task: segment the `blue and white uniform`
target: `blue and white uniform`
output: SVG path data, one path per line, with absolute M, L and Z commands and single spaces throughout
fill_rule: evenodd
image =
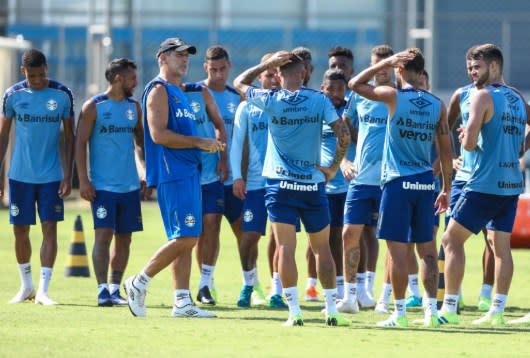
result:
M 224 91 L 220 92 L 210 89 L 213 95 L 224 122 L 227 135 L 227 145 L 225 150 L 229 153 L 231 148 L 234 121 L 236 110 L 241 100 L 239 93 L 234 88 L 227 85 Z M 232 184 L 233 184 L 232 172 L 229 169 L 229 175 L 227 179 L 224 183 L 224 215 L 230 223 L 235 222 L 241 216 L 243 204 L 241 200 L 234 196 Z M 205 85 L 205 81 L 202 81 L 198 84 Z
M 59 140 L 61 123 L 66 120 L 72 120 L 74 114 L 72 92 L 65 85 L 50 79 L 46 88 L 36 90 L 29 87 L 27 80 L 15 84 L 7 89 L 3 97 L 3 115 L 14 122 L 15 128 L 15 140 L 8 174 L 10 189 L 10 223 L 35 225 L 36 220 L 35 201 L 37 204 L 41 221 L 62 221 L 64 216 L 63 201 L 58 195 L 59 188 L 63 175 L 59 152 Z
M 134 146 L 134 131 L 138 121 L 137 102 L 132 98 L 126 98 L 120 101 L 111 100 L 106 94 L 99 94 L 91 99 L 96 108 L 96 118 L 89 141 L 90 160 L 89 171 L 89 177 L 96 192 L 95 200 L 91 204 L 94 223 L 94 228 L 112 228 L 118 233 L 124 233 L 142 230 L 140 195 L 140 184 L 136 164 Z
M 462 158 L 462 166 L 456 173 L 452 182 L 450 202 L 445 218 L 446 228 L 454 208 L 460 196 L 465 185 L 471 176 L 475 159 L 475 152 L 465 150 L 461 145 L 460 150 L 460 154 Z M 472 95 L 477 91 L 477 88 L 472 84 L 460 88 L 459 100 L 460 114 L 463 126 L 466 127 L 469 117 L 469 108 Z
M 345 224 L 376 226 L 378 217 L 381 195 L 381 166 L 388 114 L 388 109 L 384 103 L 370 100 L 358 95 L 354 94 L 349 101 L 345 112 L 347 117 L 358 124 L 357 148 L 354 165 L 358 173 L 349 185 L 344 214 L 344 220 Z
M 515 216 L 519 194 L 523 192 L 524 184 L 522 174 L 519 168 L 519 151 L 523 144 L 526 122 L 526 113 L 525 104 L 519 95 L 509 87 L 495 84 L 487 86 L 485 90 L 490 94 L 493 102 L 493 114 L 492 119 L 482 125 L 476 146 L 472 174 L 463 189 L 463 193 L 455 205 L 452 218 L 473 233 L 478 233 L 484 225 L 489 230 L 511 232 Z
M 251 231 L 265 234 L 267 213 L 265 205 L 265 177 L 262 176 L 263 166 L 267 145 L 269 116 L 261 109 L 244 101 L 238 107 L 235 118 L 231 149 L 230 154 L 230 165 L 234 180 L 243 179 L 243 175 L 241 165 L 243 157 L 243 152 L 246 141 L 248 148 L 248 168 L 245 168 L 246 174 L 246 187 L 247 191 L 245 200 L 243 202 L 243 232 L 249 232 Z
M 212 153 L 201 151 L 201 180 L 202 202 L 202 214 L 222 214 L 224 211 L 224 187 L 217 174 L 217 168 L 220 158 L 219 153 Z M 197 130 L 197 134 L 199 137 L 215 139 L 215 128 L 213 123 L 207 114 L 206 107 L 202 92 L 206 85 L 194 83 L 189 83 L 185 85 L 184 93 L 194 113 Z
M 331 220 L 330 225 L 333 227 L 343 227 L 343 215 L 347 191 L 348 189 L 348 182 L 344 177 L 340 168 L 333 179 L 326 183 L 325 189 L 328 198 L 330 218 Z M 332 165 L 336 152 L 336 148 L 337 138 L 333 130 L 328 124 L 324 124 L 322 132 L 321 163 L 322 167 L 328 167 Z M 355 157 L 355 144 L 350 142 L 346 156 L 351 162 Z M 341 118 L 344 111 L 346 102 L 344 102 L 336 109 L 338 117 Z
M 293 92 L 283 89 L 262 90 L 251 87 L 246 94 L 249 102 L 264 110 L 269 115 L 268 128 L 268 140 L 263 173 L 267 179 L 266 188 L 266 203 L 270 221 L 295 225 L 300 217 L 308 233 L 317 232 L 329 225 L 328 201 L 325 193 L 324 174 L 316 168 L 320 163 L 321 133 L 324 122 L 329 125 L 338 119 L 337 113 L 330 101 L 323 93 L 303 87 Z
M 433 237 L 434 217 L 432 213 L 432 203 L 435 187 L 432 166 L 432 148 L 436 129 L 439 121 L 442 105 L 440 99 L 428 92 L 420 89 L 406 88 L 397 90 L 395 113 L 387 122 L 383 153 L 381 182 L 383 186 L 378 224 L 377 237 L 382 239 L 407 243 L 421 243 L 431 241 Z M 409 228 L 412 232 L 409 238 Z
M 198 237 L 202 231 L 202 220 L 200 174 L 199 169 L 201 157 L 199 149 L 194 148 L 176 149 L 154 143 L 151 137 L 146 108 L 146 101 L 150 91 L 158 84 L 164 86 L 168 95 L 168 119 L 167 128 L 182 135 L 191 136 L 196 136 L 197 132 L 194 113 L 181 89 L 157 76 L 146 85 L 142 98 L 147 182 L 148 186 L 157 188 L 157 197 L 167 236 L 169 240 L 181 237 Z

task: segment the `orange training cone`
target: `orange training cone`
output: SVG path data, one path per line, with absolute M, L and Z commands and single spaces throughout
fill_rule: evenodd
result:
M 70 246 L 67 265 L 65 269 L 65 276 L 89 277 L 90 275 L 88 264 L 87 252 L 86 248 L 84 235 L 83 231 L 83 227 L 80 214 L 78 215 L 75 221 L 74 230 L 71 241 Z

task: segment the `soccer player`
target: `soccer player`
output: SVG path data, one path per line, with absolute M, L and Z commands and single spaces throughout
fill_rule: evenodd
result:
M 239 106 L 236 113 L 230 158 L 230 163 L 234 181 L 233 185 L 234 195 L 243 201 L 243 236 L 240 244 L 241 262 L 243 270 L 243 284 L 237 304 L 240 307 L 250 307 L 252 293 L 255 284 L 258 243 L 261 236 L 265 234 L 267 217 L 267 213 L 265 205 L 265 179 L 262 174 L 267 142 L 268 115 L 259 108 L 244 101 Z M 270 67 L 259 74 L 258 79 L 263 89 L 279 88 L 279 80 L 276 67 Z M 273 286 L 273 293 L 269 302 L 269 308 L 288 308 L 281 296 L 281 287 Z M 262 57 L 261 63 L 265 61 L 273 54 L 267 54 Z M 248 157 L 247 161 L 242 160 L 244 156 Z
M 330 235 L 329 239 L 331 251 L 335 263 L 337 292 L 338 297 L 342 297 L 344 293 L 344 284 L 342 252 L 342 243 L 343 215 L 348 187 L 348 182 L 343 175 L 340 169 L 333 179 L 326 183 L 325 189 L 329 204 L 330 224 Z M 348 80 L 343 71 L 339 69 L 328 70 L 324 74 L 321 90 L 330 100 L 337 111 L 337 115 L 341 118 L 345 108 L 346 103 L 345 99 L 345 92 Z M 335 155 L 337 138 L 332 128 L 328 125 L 324 124 L 322 132 L 321 159 L 321 165 L 326 166 L 331 165 Z M 346 157 L 351 161 L 355 156 L 355 146 L 352 138 Z
M 228 221 L 236 238 L 239 248 L 242 235 L 242 210 L 243 204 L 242 200 L 234 196 L 232 175 L 229 170 L 229 177 L 222 183 L 212 183 L 203 193 L 205 202 L 215 204 L 205 208 L 205 220 L 203 230 L 197 246 L 197 260 L 201 267 L 201 275 L 197 300 L 204 304 L 215 305 L 217 296 L 213 279 L 220 246 L 219 241 L 221 220 L 223 214 Z M 227 136 L 227 153 L 230 152 L 235 113 L 241 98 L 236 90 L 226 83 L 230 72 L 231 66 L 229 55 L 224 46 L 214 45 L 207 49 L 204 66 L 208 78 L 198 83 L 207 87 L 212 93 L 225 125 Z
M 472 233 L 478 234 L 482 227 L 486 226 L 495 256 L 495 291 L 492 304 L 488 312 L 482 317 L 471 323 L 478 324 L 504 325 L 504 310 L 513 272 L 513 264 L 510 246 L 510 237 L 515 216 L 519 193 L 523 192 L 524 182 L 519 167 L 518 156 L 523 143 L 527 115 L 524 101 L 516 91 L 505 85 L 502 77 L 503 59 L 501 50 L 496 45 L 486 44 L 475 47 L 471 52 L 471 75 L 477 90 L 470 100 L 468 121 L 458 137 L 466 151 L 475 151 L 475 160 L 470 179 L 466 183 L 451 215 L 448 227 L 442 238 L 445 255 L 445 292 L 443 304 L 440 313 L 440 321 L 444 323 L 457 324 L 456 303 L 458 299 L 458 292 L 464 273 L 464 243 Z
M 305 301 L 312 302 L 317 302 L 320 300 L 318 291 L 316 287 L 317 283 L 317 270 L 315 257 L 309 243 L 308 243 L 306 251 L 307 275 L 307 280 L 305 292 Z M 293 49 L 292 53 L 299 57 L 303 60 L 305 71 L 303 82 L 303 86 L 307 87 L 314 69 L 312 62 L 312 55 L 310 49 L 300 46 Z M 339 281 L 339 285 L 343 283 Z M 275 234 L 271 234 L 272 237 Z
M 344 161 L 343 168 L 346 178 L 353 179 L 349 184 L 344 213 L 344 227 L 342 235 L 343 243 L 343 261 L 345 277 L 345 285 L 344 294 L 341 301 L 337 306 L 340 312 L 355 313 L 359 311 L 356 279 L 361 253 L 360 241 L 362 232 L 372 231 L 371 236 L 375 236 L 375 226 L 377 222 L 381 193 L 380 185 L 381 181 L 381 164 L 388 112 L 387 108 L 384 103 L 365 98 L 357 94 L 352 94 L 343 116 L 351 129 L 357 137 L 357 154 L 355 158 L 355 163 Z M 374 74 L 373 79 L 374 87 L 385 86 L 390 87 L 394 86 L 391 67 L 384 67 Z M 387 45 L 375 46 L 371 51 L 371 62 L 372 66 L 393 55 L 393 49 Z M 357 123 L 358 129 L 352 124 Z M 356 167 L 356 176 L 354 173 Z
M 460 145 L 460 154 L 457 158 L 453 160 L 453 167 L 456 172 L 453 180 L 452 187 L 450 205 L 445 220 L 446 227 L 447 229 L 451 213 L 462 192 L 463 188 L 471 176 L 475 155 L 475 151 L 467 151 Z M 487 237 L 487 228 L 482 228 L 485 244 L 482 261 L 483 275 L 483 281 L 477 307 L 479 311 L 486 312 L 489 310 L 491 303 L 491 297 L 494 281 L 494 257 L 493 252 Z M 451 97 L 448 109 L 448 124 L 452 130 L 460 116 L 462 121 L 462 126 L 466 127 L 469 116 L 469 106 L 471 97 L 477 90 L 476 84 L 472 83 L 471 84 L 458 88 Z M 475 47 L 471 47 L 466 54 L 466 70 L 469 78 L 473 83 L 471 60 L 470 54 Z M 463 301 L 461 292 L 459 289 L 459 305 L 463 307 Z M 485 85 L 482 83 L 480 89 Z
M 202 221 L 200 177 L 200 151 L 217 152 L 224 150 L 225 144 L 215 139 L 197 137 L 193 111 L 181 89 L 183 78 L 187 74 L 189 63 L 189 54 L 196 54 L 196 48 L 177 38 L 168 38 L 161 43 L 156 55 L 160 71 L 158 75 L 146 85 L 142 99 L 146 164 L 146 177 L 148 187 L 157 187 L 157 197 L 168 242 L 157 250 L 140 273 L 127 279 L 124 285 L 127 293 L 129 308 L 134 316 L 146 316 L 145 299 L 148 285 L 153 277 L 170 264 L 173 278 L 173 286 L 175 290 L 172 317 L 215 317 L 215 314 L 196 307 L 191 299 L 189 285 L 191 267 L 192 251 L 202 230 Z
M 110 61 L 105 71 L 105 77 L 109 84 L 105 92 L 97 95 L 84 103 L 80 115 L 76 135 L 75 156 L 80 185 L 80 196 L 91 203 L 95 234 L 95 239 L 92 257 L 98 288 L 98 306 L 126 305 L 127 301 L 120 296 L 119 287 L 128 262 L 132 232 L 143 230 L 140 199 L 141 195 L 140 190 L 145 191 L 145 179 L 140 182 L 135 157 L 135 148 L 141 165 L 141 170 L 145 178 L 145 165 L 143 151 L 143 130 L 140 105 L 132 96 L 137 83 L 136 64 L 128 59 L 123 58 Z M 87 170 L 87 143 L 90 151 L 89 174 Z M 109 259 L 109 249 L 113 237 L 115 238 L 112 252 Z M 108 275 L 109 260 L 111 269 L 110 279 Z
M 9 173 L 9 194 L 10 222 L 13 226 L 15 241 L 15 252 L 21 279 L 21 289 L 8 303 L 20 303 L 34 298 L 36 304 L 53 305 L 58 304 L 48 296 L 48 289 L 57 252 L 57 221 L 63 221 L 64 215 L 63 199 L 70 194 L 72 177 L 74 140 L 73 127 L 73 98 L 71 90 L 59 82 L 48 78 L 48 67 L 45 55 L 37 49 L 31 49 L 23 53 L 20 70 L 25 79 L 7 89 L 3 97 L 3 110 L 0 122 L 0 165 L 4 159 L 9 139 L 9 132 L 14 121 L 15 139 Z M 41 269 L 38 289 L 35 293 L 32 277 L 31 260 L 30 226 L 36 223 L 36 206 L 40 217 L 43 237 L 40 253 Z M 64 142 L 63 152 L 64 168 L 62 167 L 59 153 L 61 124 L 63 128 Z M 4 183 L 0 176 L 0 200 L 3 196 Z
M 352 51 L 348 48 L 340 46 L 332 47 L 328 52 L 328 69 L 339 69 L 343 71 L 348 81 L 353 75 L 354 71 L 354 55 Z M 347 87 L 345 97 L 345 99 L 347 102 L 352 94 L 352 91 Z
M 419 79 L 424 69 L 424 59 L 419 49 L 411 48 L 382 60 L 362 72 L 351 80 L 349 85 L 352 90 L 369 99 L 384 102 L 388 109 L 388 117 L 382 163 L 382 192 L 378 223 L 377 237 L 386 241 L 391 260 L 390 271 L 394 297 L 395 312 L 387 319 L 376 324 L 382 327 L 408 327 L 406 314 L 405 293 L 407 285 L 407 253 L 415 242 L 422 264 L 423 283 L 429 299 L 425 311 L 424 326 L 438 326 L 436 294 L 438 280 L 437 255 L 435 243 L 432 235 L 434 223 L 432 212 L 432 201 L 434 190 L 434 180 L 432 166 L 432 145 L 435 137 L 439 144 L 443 178 L 442 189 L 435 203 L 438 213 L 447 208 L 450 190 L 451 164 L 450 140 L 445 107 L 441 100 L 430 93 L 418 88 Z M 388 86 L 373 86 L 367 83 L 380 69 L 394 67 L 398 83 L 398 89 Z
M 335 267 L 329 245 L 329 214 L 324 182 L 333 178 L 347 150 L 350 140 L 350 136 L 347 126 L 337 115 L 336 110 L 325 95 L 302 86 L 305 75 L 303 60 L 292 53 L 280 51 L 264 62 L 245 71 L 234 80 L 235 87 L 246 96 L 248 101 L 269 114 L 268 128 L 269 137 L 263 173 L 266 178 L 266 202 L 268 213 L 280 252 L 279 272 L 289 308 L 289 317 L 285 326 L 299 326 L 304 324 L 298 300 L 297 281 L 297 272 L 295 258 L 296 236 L 295 226 L 299 217 L 301 219 L 309 235 L 309 240 L 316 259 L 319 277 L 324 290 L 325 299 L 326 323 L 332 326 L 346 326 L 352 323 L 338 314 L 336 308 Z M 320 135 L 323 123 L 329 124 L 337 136 L 337 151 L 330 167 L 320 167 Z M 254 89 L 251 84 L 259 74 L 271 66 L 279 67 L 281 89 L 273 90 Z

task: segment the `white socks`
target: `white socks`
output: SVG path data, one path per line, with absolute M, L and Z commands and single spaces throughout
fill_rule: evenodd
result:
M 142 291 L 148 290 L 147 289 L 148 285 L 152 278 L 147 275 L 142 271 L 141 273 L 136 276 L 132 283 L 138 289 Z
M 284 291 L 287 303 L 289 307 L 289 315 L 290 317 L 294 317 L 302 313 L 299 305 L 298 296 L 298 291 L 296 286 L 294 287 L 284 288 Z
M 211 283 L 215 267 L 216 266 L 212 266 L 203 264 L 201 266 L 201 275 L 200 279 L 199 288 L 200 289 L 205 286 L 211 287 Z
M 50 281 L 52 274 L 52 268 L 44 267 L 42 267 L 40 271 L 40 275 L 39 286 L 38 291 L 40 292 L 47 293 Z
M 18 264 L 18 267 L 20 276 L 21 284 L 23 288 L 28 288 L 28 289 L 33 287 L 33 283 L 31 269 L 31 263 L 26 263 L 22 264 Z

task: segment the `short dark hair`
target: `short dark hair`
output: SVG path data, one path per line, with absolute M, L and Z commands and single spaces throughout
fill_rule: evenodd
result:
M 211 60 L 217 60 L 225 58 L 228 62 L 229 60 L 229 55 L 226 49 L 223 47 L 219 45 L 213 45 L 208 48 L 205 55 L 205 59 L 206 61 Z
M 354 56 L 352 51 L 348 48 L 346 48 L 341 46 L 337 46 L 332 48 L 328 51 L 328 59 L 332 57 L 341 56 L 345 57 L 349 59 L 353 62 L 354 60 Z
M 295 48 L 294 48 L 291 52 L 301 58 L 302 60 L 307 61 L 312 61 L 312 56 L 311 52 L 308 48 L 300 46 Z
M 25 67 L 39 67 L 47 64 L 47 61 L 45 55 L 39 50 L 35 49 L 31 49 L 26 51 L 25 51 L 22 56 L 22 66 Z
M 107 66 L 105 73 L 105 77 L 109 83 L 112 83 L 118 74 L 123 74 L 127 69 L 131 68 L 135 70 L 137 68 L 136 64 L 132 61 L 126 58 L 118 58 L 120 59 L 115 59 L 110 62 Z
M 501 49 L 497 46 L 492 44 L 484 44 L 475 47 L 471 52 L 471 59 L 476 60 L 482 60 L 489 64 L 494 61 L 498 64 L 502 72 L 503 64 L 503 57 Z
M 298 55 L 292 52 L 291 52 L 289 57 L 290 61 L 290 62 L 287 63 L 281 66 L 280 66 L 279 70 L 282 72 L 288 72 L 298 67 L 302 67 L 305 68 L 305 66 L 304 59 Z
M 422 73 L 425 77 L 427 81 L 428 82 L 430 78 L 428 71 L 424 69 Z
M 425 64 L 425 61 L 420 49 L 416 48 L 408 48 L 407 50 L 410 54 L 414 54 L 414 58 L 412 60 L 406 61 L 404 63 L 404 69 L 408 71 L 412 71 L 419 74 L 423 73 Z
M 386 44 L 384 44 L 373 47 L 370 54 L 381 58 L 386 58 L 392 56 L 394 53 L 392 47 Z
M 472 60 L 472 54 L 474 50 L 477 46 L 478 45 L 475 45 L 471 47 L 466 51 L 466 61 L 468 61 Z
M 326 70 L 323 76 L 323 82 L 336 80 L 340 80 L 344 82 L 345 83 L 349 82 L 348 81 L 343 70 L 341 69 L 336 68 L 334 69 L 330 69 Z

